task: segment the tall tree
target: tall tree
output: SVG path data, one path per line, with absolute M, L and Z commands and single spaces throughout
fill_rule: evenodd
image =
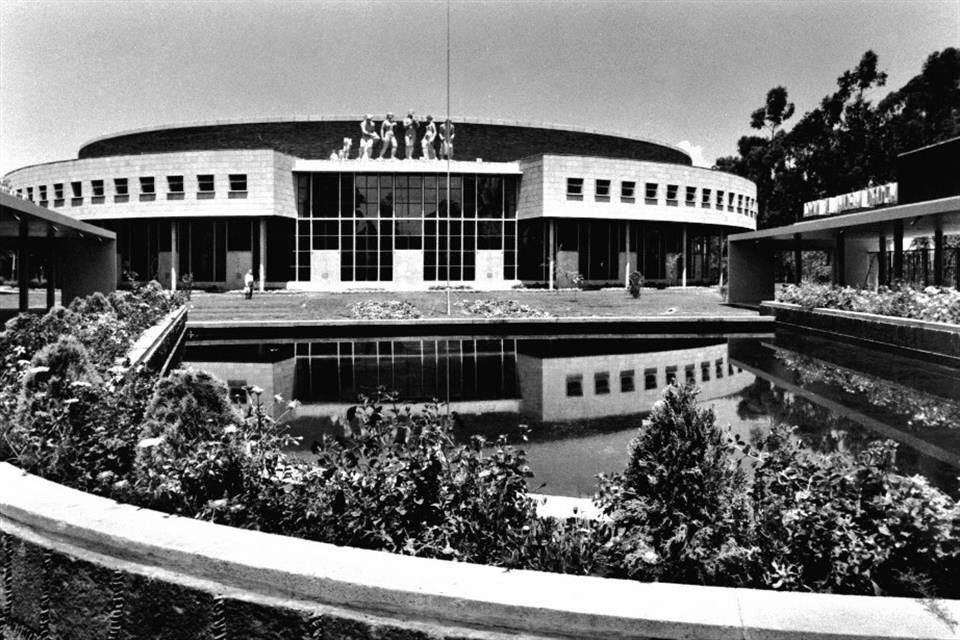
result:
M 910 149 L 960 135 L 960 50 L 952 47 L 930 55 L 924 63 L 921 73 L 874 105 L 870 96 L 887 82 L 887 74 L 880 69 L 877 55 L 871 49 L 864 53 L 855 67 L 842 73 L 837 79 L 835 90 L 821 100 L 816 108 L 804 114 L 788 132 L 783 129 L 784 122 L 794 114 L 794 108 L 783 85 L 767 92 L 765 105 L 750 113 L 751 128 L 768 131 L 768 137 L 744 136 L 738 142 L 738 155 L 718 159 L 715 168 L 747 177 L 757 184 L 760 227 L 789 223 L 799 218 L 804 201 L 847 192 L 896 179 L 896 156 Z
M 769 126 L 770 132 L 770 137 L 773 138 L 781 124 L 793 115 L 795 108 L 794 103 L 788 101 L 787 89 L 782 86 L 778 86 L 768 91 L 765 105 L 751 113 L 751 127 L 758 130 Z
M 951 47 L 932 54 L 925 61 L 920 74 L 913 77 L 901 88 L 889 94 L 878 105 L 878 109 L 885 123 L 884 139 L 888 164 L 893 165 L 897 153 L 934 143 L 960 135 L 960 49 Z
M 788 170 L 788 161 L 785 144 L 785 132 L 779 127 L 794 114 L 795 108 L 793 103 L 789 101 L 787 88 L 778 85 L 767 93 L 765 104 L 751 113 L 750 126 L 758 130 L 768 130 L 768 137 L 754 136 L 742 136 L 738 142 L 738 156 L 719 158 L 713 167 L 749 178 L 757 184 L 758 219 L 765 223 L 771 220 L 783 221 L 783 204 L 778 194 L 777 176 Z

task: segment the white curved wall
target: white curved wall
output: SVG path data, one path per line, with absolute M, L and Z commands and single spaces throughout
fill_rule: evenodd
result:
M 30 166 L 13 171 L 6 176 L 15 190 L 22 190 L 22 197 L 27 197 L 27 189 L 32 188 L 34 202 L 85 221 L 110 220 L 135 218 L 270 216 L 296 217 L 292 172 L 294 158 L 269 150 L 229 150 L 149 154 L 62 161 Z M 199 197 L 197 175 L 215 175 L 213 197 Z M 246 174 L 247 188 L 245 193 L 230 192 L 229 174 Z M 170 197 L 167 176 L 183 176 L 183 194 Z M 154 198 L 142 198 L 140 177 L 154 177 Z M 127 178 L 128 199 L 117 198 L 115 178 Z M 104 195 L 100 202 L 94 201 L 94 180 L 103 180 Z M 73 198 L 71 182 L 81 182 L 82 196 L 78 199 Z M 55 184 L 63 184 L 63 202 L 55 199 Z M 41 203 L 40 186 L 47 186 L 47 203 Z
M 296 159 L 270 150 L 234 150 L 148 154 L 64 161 L 24 167 L 6 175 L 14 190 L 20 190 L 24 198 L 32 188 L 33 201 L 85 221 L 133 218 L 252 216 L 276 215 L 296 218 L 293 181 Z M 751 181 L 730 174 L 697 167 L 586 156 L 545 155 L 519 163 L 523 175 L 518 206 L 519 220 L 539 217 L 678 222 L 724 226 L 740 229 L 756 229 L 756 187 Z M 213 198 L 198 198 L 198 174 L 214 174 L 215 190 Z M 243 196 L 229 193 L 229 174 L 247 175 L 247 191 Z M 170 199 L 167 176 L 183 176 L 184 188 L 182 198 Z M 141 198 L 141 176 L 154 177 L 155 193 L 153 200 Z M 567 195 L 567 178 L 577 178 L 583 181 L 582 197 L 572 198 Z M 129 195 L 126 201 L 116 199 L 115 178 L 127 178 Z M 597 195 L 597 180 L 609 180 L 610 194 L 605 200 Z M 634 196 L 631 202 L 621 196 L 624 181 L 634 182 Z M 94 180 L 103 180 L 104 198 L 95 203 L 93 185 Z M 645 197 L 647 183 L 657 184 L 657 196 L 654 202 Z M 80 181 L 83 196 L 73 199 L 71 183 Z M 667 200 L 668 184 L 677 186 L 676 201 Z M 55 184 L 63 184 L 63 202 L 55 200 Z M 687 187 L 693 187 L 695 197 L 692 205 L 687 202 Z M 710 206 L 703 206 L 704 189 L 710 189 Z M 42 204 L 40 186 L 47 187 L 47 205 Z M 725 196 L 719 209 L 715 198 L 720 190 Z M 391 170 L 377 165 L 377 171 Z M 735 196 L 731 206 L 729 193 Z
M 735 175 L 709 169 L 661 163 L 580 156 L 545 155 L 520 162 L 523 175 L 517 215 L 522 220 L 537 217 L 676 222 L 725 226 L 740 229 L 756 229 L 756 187 L 753 182 Z M 583 179 L 582 195 L 578 198 L 568 197 L 567 188 L 568 178 Z M 610 190 L 608 198 L 597 197 L 597 180 L 609 180 Z M 620 197 L 624 181 L 633 182 L 635 186 L 632 201 Z M 657 197 L 653 203 L 645 197 L 647 183 L 657 184 Z M 677 199 L 672 202 L 667 199 L 668 185 L 677 185 Z M 693 204 L 688 206 L 686 196 L 688 186 L 695 190 Z M 702 197 L 706 188 L 710 190 L 709 206 L 704 207 Z M 717 208 L 716 197 L 719 190 L 724 194 L 722 208 Z M 727 196 L 732 193 L 735 197 L 731 207 Z
M 87 565 L 101 567 L 134 594 L 117 589 L 111 596 L 147 602 L 119 616 L 136 630 L 157 619 L 168 624 L 185 610 L 208 616 L 195 602 L 215 602 L 203 592 L 220 598 L 220 627 L 242 630 L 244 637 L 294 637 L 289 633 L 270 635 L 253 632 L 254 619 L 237 615 L 241 601 L 260 605 L 259 621 L 275 616 L 289 626 L 294 610 L 325 616 L 328 628 L 323 637 L 344 637 L 336 625 L 338 619 L 356 620 L 348 637 L 366 640 L 376 638 L 505 640 L 509 637 L 544 638 L 684 638 L 796 640 L 807 638 L 857 639 L 956 638 L 959 601 L 795 593 L 631 581 L 546 573 L 396 555 L 242 530 L 125 505 L 60 486 L 0 462 L 0 532 L 5 536 L 0 552 L 7 578 L 0 585 L 3 602 L 13 600 L 12 615 L 30 617 L 34 610 L 20 605 L 24 595 L 45 594 L 55 617 L 75 599 L 92 606 L 110 600 L 106 586 L 91 580 L 79 581 L 62 601 L 50 595 L 46 564 L 71 568 L 58 574 L 68 581 Z M 226 637 L 222 634 L 181 633 L 178 638 Z M 149 597 L 161 582 L 170 598 Z M 44 550 L 40 553 L 16 552 L 28 544 Z M 50 617 L 35 613 L 41 632 Z M 87 639 L 73 627 L 69 637 Z M 91 637 L 107 637 L 104 627 Z

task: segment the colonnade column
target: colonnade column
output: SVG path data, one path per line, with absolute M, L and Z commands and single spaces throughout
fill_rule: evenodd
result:
M 260 259 L 258 268 L 259 292 L 265 291 L 266 268 L 267 252 L 267 219 L 264 217 L 260 219 L 259 230 L 259 257 Z
M 887 236 L 882 230 L 879 235 L 878 244 L 878 287 L 883 286 L 887 284 Z
M 903 280 L 903 239 L 904 229 L 902 220 L 894 220 L 893 249 L 893 273 L 892 275 L 894 280 Z
M 554 289 L 555 281 L 554 282 L 555 266 L 555 222 L 552 218 L 547 220 L 548 228 L 548 289 L 550 290 Z
M 687 224 L 684 222 L 682 236 L 682 258 L 681 281 L 681 286 L 686 289 L 687 283 L 687 274 L 688 252 L 688 247 Z
M 28 310 L 29 306 L 29 269 L 27 244 L 29 237 L 29 228 L 27 219 L 24 216 L 19 222 L 19 239 L 16 258 L 17 260 L 18 288 L 19 296 L 18 307 L 19 311 L 24 312 Z
M 45 267 L 47 284 L 46 287 L 46 306 L 48 310 L 56 304 L 56 270 L 57 254 L 55 248 L 55 232 L 53 226 L 48 224 L 47 226 L 46 251 L 46 262 Z
M 802 238 L 802 234 L 798 233 L 794 233 L 794 284 L 800 285 L 802 281 L 802 247 L 801 242 Z
M 843 230 L 836 233 L 835 242 L 834 280 L 834 283 L 841 285 L 846 285 L 846 272 L 845 274 L 846 265 L 845 236 Z
M 943 286 L 944 282 L 944 235 L 941 220 L 940 222 L 939 216 L 935 223 L 934 240 L 934 271 L 933 278 L 935 286 Z
M 630 222 L 626 220 L 625 225 L 625 288 L 629 288 L 629 278 L 631 271 L 631 255 Z
M 177 222 L 172 220 L 171 219 L 170 226 L 171 258 L 170 269 L 171 291 L 177 291 L 177 275 L 178 255 L 177 246 L 178 248 L 177 227 Z

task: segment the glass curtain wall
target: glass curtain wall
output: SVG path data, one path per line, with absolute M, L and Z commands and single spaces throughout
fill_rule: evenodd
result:
M 560 286 L 567 286 L 563 267 L 574 263 L 580 274 L 590 283 L 623 283 L 623 276 L 619 260 L 626 247 L 627 228 L 630 234 L 631 268 L 639 269 L 647 281 L 677 284 L 682 280 L 683 228 L 681 224 L 634 221 L 627 226 L 623 221 L 560 219 L 555 221 L 556 278 Z M 699 228 L 689 225 L 688 230 L 688 257 L 687 283 L 713 284 L 719 281 L 723 247 L 720 231 L 712 228 Z M 521 229 L 519 266 L 521 279 L 526 282 L 548 282 L 550 260 L 549 221 L 542 219 L 524 220 Z M 563 258 L 560 253 L 575 254 L 575 258 Z
M 450 399 L 454 401 L 519 398 L 516 365 L 516 341 L 512 339 L 410 339 L 406 340 L 373 341 L 299 342 L 295 344 L 296 367 L 294 396 L 305 402 L 355 402 L 358 394 L 370 394 L 381 386 L 396 391 L 404 401 L 426 401 L 446 395 L 448 379 Z
M 166 221 L 108 221 L 97 224 L 117 233 L 117 248 L 121 282 L 133 279 L 141 282 L 160 278 L 158 257 L 160 252 L 170 252 L 170 223 Z
M 394 250 L 419 250 L 423 256 L 423 280 L 428 281 L 472 281 L 476 279 L 476 254 L 478 250 L 495 249 L 504 251 L 504 279 L 516 279 L 516 226 L 517 180 L 513 177 L 466 174 L 451 176 L 449 206 L 447 202 L 446 176 L 436 174 L 381 174 L 316 173 L 297 175 L 298 219 L 296 233 L 295 272 L 299 281 L 310 281 L 311 250 L 336 250 L 340 252 L 341 281 L 393 281 Z

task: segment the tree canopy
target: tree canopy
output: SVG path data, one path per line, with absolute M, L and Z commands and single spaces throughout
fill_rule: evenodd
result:
M 844 72 L 837 78 L 835 91 L 822 98 L 818 106 L 797 119 L 789 131 L 783 125 L 794 115 L 794 107 L 784 86 L 773 87 L 767 94 L 764 105 L 750 113 L 751 128 L 766 132 L 766 136 L 746 135 L 740 138 L 736 155 L 718 158 L 713 168 L 734 173 L 752 180 L 757 184 L 760 227 L 777 226 L 799 220 L 803 202 L 896 180 L 896 156 L 904 152 L 960 135 L 960 49 L 950 47 L 929 56 L 916 76 L 875 103 L 870 100 L 871 94 L 886 84 L 887 74 L 880 68 L 878 57 L 871 49 L 865 52 L 856 66 Z

